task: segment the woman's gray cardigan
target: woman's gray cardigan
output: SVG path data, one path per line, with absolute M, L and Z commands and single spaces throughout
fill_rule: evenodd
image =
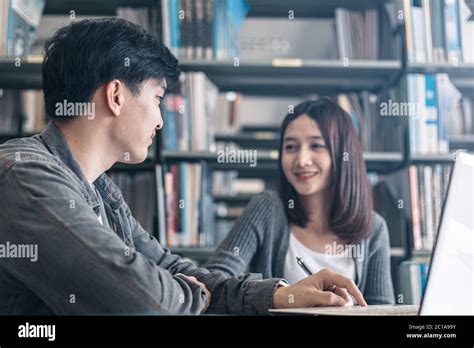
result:
M 211 257 L 205 267 L 211 270 L 221 271 L 230 276 L 238 275 L 246 272 L 261 273 L 264 278 L 283 278 L 284 264 L 289 245 L 290 228 L 282 203 L 276 192 L 266 191 L 252 198 L 242 215 L 235 224 L 226 238 Z M 389 237 L 386 222 L 381 216 L 373 211 L 372 220 L 372 229 L 369 237 L 359 242 L 364 258 L 354 258 L 356 266 L 356 283 L 368 304 L 394 304 L 394 292 L 391 278 Z

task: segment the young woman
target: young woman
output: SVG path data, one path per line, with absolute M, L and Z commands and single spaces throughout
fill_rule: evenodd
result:
M 394 295 L 390 271 L 389 235 L 384 219 L 372 210 L 371 190 L 368 182 L 361 144 L 349 115 L 328 97 L 315 101 L 305 101 L 285 117 L 281 127 L 279 155 L 279 167 L 280 185 L 279 192 L 266 191 L 253 198 L 226 238 L 209 260 L 205 268 L 221 271 L 231 276 L 239 275 L 247 271 L 262 273 L 264 278 L 282 277 L 292 284 L 308 276 L 297 263 L 297 256 L 302 259 L 311 272 L 315 273 L 324 268 L 328 268 L 354 280 L 369 304 L 394 304 Z

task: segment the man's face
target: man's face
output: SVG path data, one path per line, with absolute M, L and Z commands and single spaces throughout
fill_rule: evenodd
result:
M 163 80 L 150 79 L 143 84 L 139 95 L 135 96 L 126 88 L 124 94 L 124 105 L 120 114 L 117 120 L 117 139 L 123 152 L 123 157 L 119 161 L 125 163 L 139 163 L 144 161 L 147 157 L 149 147 L 152 143 L 158 129 L 163 128 L 163 122 L 160 108 L 160 104 L 165 92 L 166 84 Z

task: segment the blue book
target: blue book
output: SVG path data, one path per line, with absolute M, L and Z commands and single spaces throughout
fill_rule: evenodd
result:
M 164 124 L 163 131 L 164 135 L 165 149 L 170 150 L 177 150 L 177 142 L 178 138 L 177 129 L 176 111 L 174 99 L 175 99 L 173 95 L 167 95 L 163 100 L 162 109 L 162 113 Z
M 430 153 L 434 154 L 438 153 L 438 115 L 437 102 L 436 83 L 436 79 L 434 75 L 425 75 L 425 99 L 426 113 L 424 119 L 425 123 L 421 126 L 425 128 L 425 132 L 426 138 L 422 141 L 426 141 L 425 147 L 426 153 Z
M 445 0 L 444 3 L 445 27 L 445 39 L 447 58 L 449 62 L 457 61 L 458 62 L 462 61 L 461 45 L 460 40 L 460 33 L 459 0 Z
M 425 263 L 421 263 L 419 264 L 420 270 L 420 279 L 421 291 L 421 295 L 422 297 L 426 286 L 427 275 L 428 269 L 428 265 Z
M 180 40 L 180 33 L 179 10 L 179 0 L 168 0 L 169 24 L 170 28 L 169 32 L 170 38 L 170 48 L 172 52 L 175 56 L 179 56 Z

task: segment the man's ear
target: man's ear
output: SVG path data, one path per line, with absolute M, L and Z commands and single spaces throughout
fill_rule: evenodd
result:
M 106 103 L 111 112 L 116 116 L 119 116 L 124 104 L 125 98 L 125 85 L 119 80 L 116 79 L 109 82 L 105 85 L 105 91 Z

